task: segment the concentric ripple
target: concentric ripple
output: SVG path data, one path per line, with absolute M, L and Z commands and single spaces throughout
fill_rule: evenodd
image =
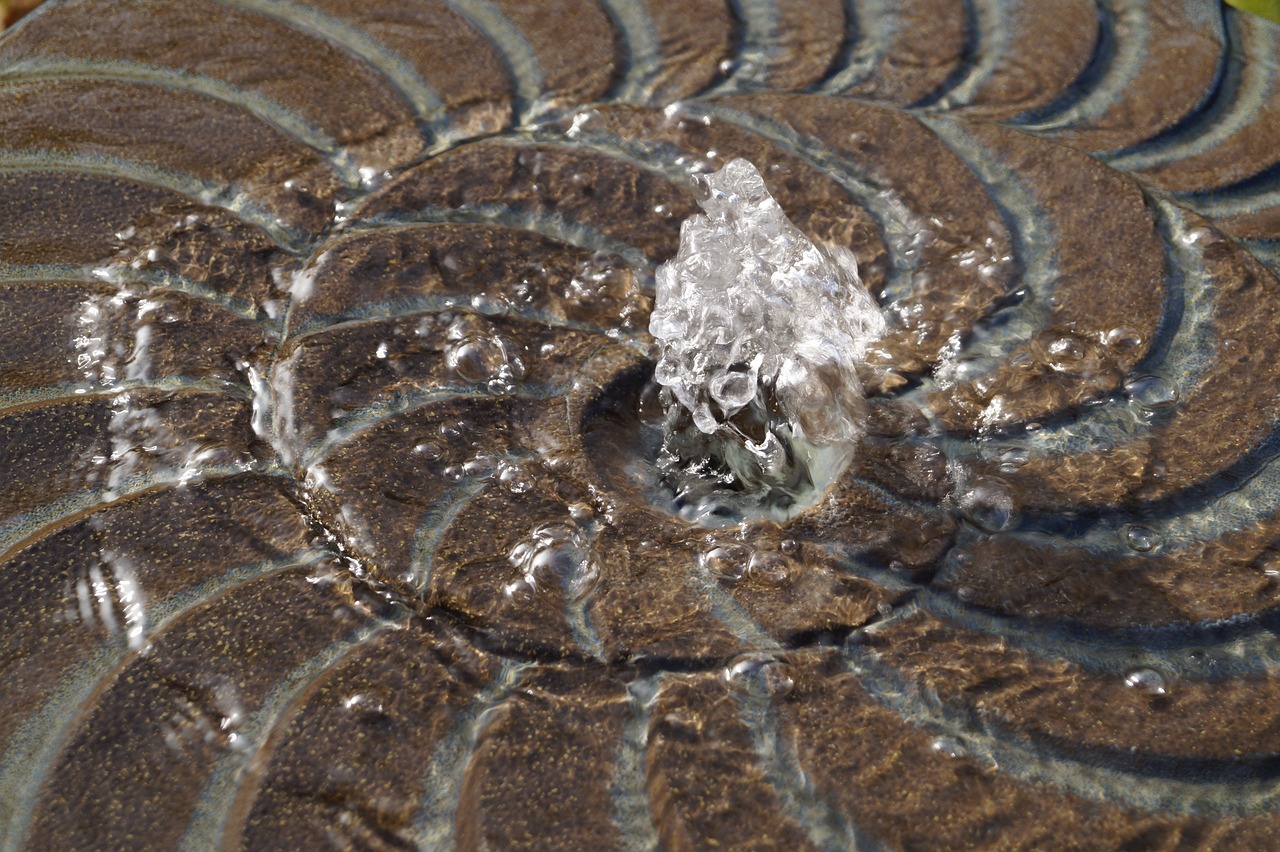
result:
M 549 8 L 520 0 L 51 0 L 0 39 L 0 625 L 0 848 L 937 848 L 1264 849 L 1280 831 L 1280 336 L 1280 25 L 1199 0 L 942 0 L 773 3 L 762 0 L 571 0 Z M 849 247 L 891 324 L 863 375 L 873 414 L 857 460 L 820 503 L 785 522 L 694 528 L 660 506 L 646 484 L 653 270 L 673 254 L 694 204 L 689 177 L 737 157 L 753 161 L 789 217 L 812 238 Z

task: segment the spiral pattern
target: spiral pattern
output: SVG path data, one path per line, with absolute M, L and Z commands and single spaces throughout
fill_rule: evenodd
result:
M 0 38 L 0 624 L 0 845 L 4 848 L 1030 848 L 1265 848 L 1280 829 L 1280 508 L 1278 400 L 1280 26 L 1200 0 L 830 0 L 776 4 L 761 0 L 365 0 L 52 0 Z M 802 231 L 850 248 L 892 324 L 865 369 L 872 421 L 856 462 L 819 505 L 789 520 L 712 530 L 691 527 L 652 502 L 641 482 L 653 268 L 676 251 L 680 223 L 695 210 L 687 175 L 747 157 Z

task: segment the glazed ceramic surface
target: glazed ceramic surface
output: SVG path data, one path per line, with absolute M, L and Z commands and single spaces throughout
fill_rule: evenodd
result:
M 819 0 L 771 4 L 762 0 L 51 0 L 0 38 L 0 836 L 3 848 L 975 849 L 1266 849 L 1280 836 L 1280 455 L 1276 432 L 1280 336 L 1280 27 L 1204 0 Z M 891 326 L 864 369 L 872 419 L 854 463 L 818 504 L 786 520 L 707 529 L 682 522 L 645 486 L 654 352 L 647 331 L 655 266 L 675 253 L 681 222 L 696 209 L 688 177 L 739 156 L 753 161 L 792 220 L 811 237 L 850 248 Z

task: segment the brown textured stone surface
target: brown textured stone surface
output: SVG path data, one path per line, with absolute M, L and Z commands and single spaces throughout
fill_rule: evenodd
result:
M 1279 218 L 1274 182 L 1277 26 L 1199 0 L 1086 2 L 515 2 L 63 0 L 0 37 L 0 705 L 0 846 L 7 848 L 508 848 L 1267 849 L 1280 829 L 1275 624 L 1280 608 L 1280 464 L 1276 453 Z M 792 516 L 709 529 L 681 520 L 653 462 L 661 423 L 647 323 L 655 272 L 696 207 L 690 175 L 748 157 L 787 212 L 809 236 L 851 249 L 891 325 L 861 376 L 870 393 L 868 436 L 827 494 Z
M 340 190 L 339 180 L 321 156 L 246 112 L 223 102 L 157 86 L 87 80 L 50 80 L 0 86 L 0 120 L 6 128 L 3 146 L 16 152 L 32 151 L 51 152 L 92 163 L 97 158 L 118 158 L 210 185 L 231 196 L 246 195 L 289 226 L 315 234 L 333 218 L 335 194 Z M 96 121 L 86 127 L 82 113 L 93 112 Z
M 618 215 L 594 224 L 604 235 L 640 250 L 653 259 L 672 256 L 677 248 L 679 223 L 696 209 L 689 190 L 636 163 L 596 156 L 561 145 L 531 145 L 503 141 L 477 143 L 456 148 L 411 171 L 370 198 L 360 212 L 364 217 L 405 216 L 424 210 L 473 209 L 500 206 L 523 212 L 581 222 L 599 208 L 617 211 Z M 655 208 L 665 206 L 671 215 L 655 215 Z
M 217 599 L 175 620 L 164 656 L 135 659 L 98 697 L 94 707 L 70 737 L 50 775 L 49 792 L 32 822 L 46 848 L 105 844 L 114 846 L 175 845 L 186 831 L 188 817 L 221 756 L 238 735 L 236 719 L 257 711 L 277 684 L 279 668 L 290 670 L 331 645 L 353 635 L 369 619 L 352 609 L 343 618 L 312 618 L 318 610 L 331 611 L 345 603 L 335 587 L 308 581 L 310 570 L 304 567 L 248 583 L 239 593 Z M 216 631 L 191 631 L 190 622 L 204 623 L 213 609 L 222 627 Z M 127 783 L 132 793 L 126 800 L 116 795 L 119 783 Z M 101 767 L 95 774 L 81 771 L 84 764 Z
M 44 0 L 5 0 L 0 5 L 0 29 L 12 25 L 39 6 Z
M 207 1 L 178 4 L 137 0 L 103 9 L 86 0 L 56 4 L 25 24 L 23 37 L 7 40 L 0 50 L 0 61 L 9 66 L 23 61 L 112 62 L 141 63 L 222 82 L 263 97 L 321 129 L 337 144 L 350 148 L 362 164 L 381 170 L 401 165 L 422 153 L 424 144 L 415 127 L 412 108 L 373 68 L 335 43 L 270 16 Z M 284 53 L 293 58 L 287 72 L 278 60 Z
M 913 105 L 933 94 L 964 60 L 966 29 L 974 25 L 967 19 L 966 4 L 958 0 L 926 0 L 918 3 L 885 5 L 875 9 L 872 20 L 859 19 L 859 27 L 863 35 L 859 44 L 868 54 L 870 68 L 841 90 L 842 93 L 905 106 Z
M 1212 96 L 1225 53 L 1218 8 L 1192 0 L 1175 0 L 1161 4 L 1120 3 L 1104 17 L 1104 26 L 1111 28 L 1113 48 L 1103 61 L 1096 87 L 1069 104 L 1064 112 L 1045 121 L 1045 135 L 1068 142 L 1074 147 L 1098 152 L 1119 150 L 1149 140 L 1199 110 Z M 1159 59 L 1149 61 L 1140 39 L 1159 46 Z
M 960 629 L 932 617 L 915 615 L 875 635 L 867 645 L 876 661 L 899 672 L 918 690 L 937 695 L 942 702 L 987 724 L 1078 754 L 1129 752 L 1127 760 L 1155 762 L 1165 758 L 1192 758 L 1210 761 L 1245 761 L 1270 756 L 1278 723 L 1275 697 L 1280 685 L 1270 676 L 1244 678 L 1226 683 L 1185 680 L 1136 666 L 1126 672 L 1095 672 L 1061 660 L 1043 659 L 996 638 Z M 1160 685 L 1128 684 L 1125 677 L 1145 671 L 1156 672 Z
M 1043 786 L 1019 784 L 998 773 L 998 768 L 943 745 L 926 731 L 908 725 L 868 695 L 854 674 L 820 655 L 805 655 L 789 668 L 795 687 L 777 706 L 780 729 L 793 743 L 800 766 L 812 775 L 816 787 L 849 814 L 876 840 L 884 838 L 898 848 L 976 848 L 1005 845 L 1026 849 L 1051 847 L 1067 836 L 1081 848 L 1150 847 L 1154 836 L 1196 829 L 1196 820 L 1183 817 L 1166 826 L 1161 818 L 1059 793 Z
M 101 572 L 103 553 L 128 553 L 126 569 L 147 589 L 152 607 L 169 603 L 225 577 L 229 565 L 249 578 L 269 563 L 302 553 L 307 543 L 306 530 L 277 484 L 253 475 L 213 481 L 188 490 L 159 490 L 124 499 L 110 518 L 75 518 L 46 537 L 6 553 L 0 568 L 5 623 L 13 629 L 12 653 L 4 659 L 4 676 L 13 687 L 5 692 L 9 710 L 0 721 L 0 733 L 6 741 L 32 710 L 44 702 L 67 669 L 90 656 L 112 632 L 99 618 L 82 621 L 69 616 L 79 608 L 80 586 L 92 583 L 92 572 Z M 183 545 L 176 552 L 170 541 Z M 164 540 L 153 534 L 163 530 Z
M 1071 0 L 1050 4 L 1040 4 L 1030 0 L 1020 0 L 975 27 L 979 39 L 984 38 L 984 24 L 994 29 L 1004 41 L 1004 50 L 989 59 L 991 67 L 972 92 L 962 96 L 944 96 L 939 106 L 959 111 L 966 115 L 999 118 L 1012 117 L 1044 107 L 1061 98 L 1085 71 L 1098 48 L 1102 34 L 1096 5 L 1088 0 Z M 1043 32 L 1053 32 L 1054 38 L 1037 37 Z
M 610 759 L 628 711 L 625 689 L 595 668 L 568 669 L 550 666 L 534 668 L 521 675 L 518 691 L 493 709 L 485 721 L 461 788 L 457 843 L 460 848 L 549 849 L 580 844 L 594 848 L 607 848 L 619 844 L 618 829 L 611 817 L 609 786 L 612 770 Z
M 416 814 L 432 780 L 422 758 L 435 752 L 452 737 L 476 694 L 495 676 L 494 660 L 476 651 L 456 634 L 414 621 L 402 631 L 382 634 L 332 668 L 295 702 L 290 718 L 267 745 L 275 751 L 269 766 L 262 766 L 244 789 L 257 795 L 241 795 L 231 818 L 244 821 L 243 843 L 250 848 L 308 848 L 339 840 L 354 845 L 408 845 Z M 322 753 L 310 746 L 317 741 L 331 746 Z
M 963 431 L 1040 420 L 1054 415 L 1058 407 L 1073 408 L 1116 389 L 1147 352 L 1161 318 L 1167 267 L 1156 224 L 1139 185 L 1079 153 L 994 127 L 974 125 L 970 135 L 984 150 L 975 157 L 999 162 L 1030 190 L 1039 241 L 1053 254 L 1055 276 L 1048 299 L 1049 315 L 1026 344 L 1015 346 L 1000 369 L 973 382 L 957 382 L 931 397 L 927 406 L 952 430 Z
M 413 72 L 441 102 L 445 115 L 423 115 L 424 119 L 440 123 L 452 135 L 463 138 L 500 131 L 514 123 L 513 107 L 514 83 L 501 52 L 471 20 L 443 0 L 409 3 L 387 0 L 352 3 L 341 0 L 317 0 L 309 5 L 366 35 L 411 67 Z
M 664 681 L 654 700 L 650 727 L 647 784 L 664 849 L 687 850 L 721 846 L 738 849 L 785 848 L 801 850 L 814 849 L 802 829 L 786 816 L 779 798 L 761 768 L 732 687 L 719 673 L 711 675 L 675 675 Z
M 252 459 L 252 438 L 247 401 L 232 396 L 198 391 L 163 393 L 144 391 L 128 396 L 97 396 L 10 409 L 0 419 L 0 466 L 7 483 L 0 505 L 0 515 L 10 522 L 41 505 L 85 491 L 102 492 L 137 486 L 129 480 L 165 470 L 175 461 L 180 465 L 197 451 L 209 453 L 201 462 L 211 466 Z M 123 443 L 130 455 L 125 459 L 115 456 Z M 120 424 L 125 418 L 132 421 L 127 427 Z M 129 414 L 120 414 L 127 405 Z

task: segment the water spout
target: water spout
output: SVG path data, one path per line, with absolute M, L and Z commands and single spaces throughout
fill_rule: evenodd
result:
M 844 247 L 815 245 L 791 222 L 768 191 L 761 173 L 748 161 L 736 158 L 717 173 L 694 176 L 703 211 L 684 222 L 677 256 L 657 270 L 655 306 L 649 328 L 662 347 L 656 371 L 667 412 L 660 468 L 684 515 L 701 523 L 732 522 L 745 515 L 785 517 L 817 498 L 848 464 L 865 429 L 865 399 L 856 370 L 870 344 L 886 331 L 883 316 L 861 282 L 853 255 Z

